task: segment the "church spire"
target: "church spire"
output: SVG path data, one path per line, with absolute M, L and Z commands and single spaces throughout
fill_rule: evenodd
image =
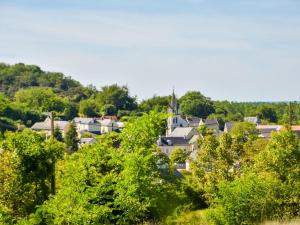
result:
M 169 113 L 174 113 L 172 114 L 178 115 L 179 111 L 178 113 L 178 107 L 177 100 L 175 95 L 175 91 L 173 87 L 173 91 L 171 101 L 169 108 Z

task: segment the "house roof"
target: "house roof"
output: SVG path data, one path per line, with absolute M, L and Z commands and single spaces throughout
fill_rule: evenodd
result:
M 112 119 L 105 119 L 100 122 L 102 126 L 108 126 L 115 121 L 111 120 Z
M 157 145 L 160 146 L 184 146 L 188 145 L 188 141 L 183 137 L 167 137 L 163 136 L 165 137 L 160 137 L 157 142 Z
M 102 116 L 101 119 L 101 120 L 110 119 L 114 121 L 118 121 L 118 117 L 117 116 L 113 116 L 105 115 L 106 116 Z
M 258 125 L 256 128 L 260 131 L 278 131 L 283 127 L 280 125 Z
M 199 135 L 195 135 L 190 139 L 189 144 L 192 144 L 197 142 L 200 136 Z
M 34 124 L 31 128 L 31 129 L 36 130 L 51 130 L 51 121 L 49 120 L 47 120 L 43 122 L 38 122 Z M 69 123 L 68 121 L 54 121 L 54 125 L 55 129 L 57 126 L 60 130 L 64 130 Z
M 195 129 L 192 127 L 176 127 L 173 132 L 168 136 L 170 137 L 186 137 Z
M 197 117 L 190 117 L 186 118 L 186 119 L 190 126 L 197 126 L 198 128 L 201 119 Z
M 77 117 L 76 117 L 72 120 L 76 123 L 85 124 L 96 124 L 100 125 L 100 123 L 96 122 L 97 121 L 93 118 Z
M 204 121 L 205 125 L 213 125 L 217 124 L 218 125 L 219 124 L 217 119 L 205 119 Z
M 96 142 L 96 139 L 94 138 L 81 138 L 80 141 L 81 144 L 85 144 L 94 143 Z

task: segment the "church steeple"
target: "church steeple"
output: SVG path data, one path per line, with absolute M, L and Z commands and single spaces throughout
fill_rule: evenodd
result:
M 179 109 L 176 96 L 175 97 L 175 92 L 173 87 L 173 91 L 170 105 L 169 106 L 168 112 L 177 115 L 179 114 Z

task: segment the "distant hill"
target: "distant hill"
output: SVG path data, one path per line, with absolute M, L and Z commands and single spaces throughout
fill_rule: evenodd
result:
M 84 97 L 89 97 L 84 86 L 79 82 L 75 80 L 70 77 L 68 77 L 61 73 L 55 72 L 46 72 L 40 69 L 40 67 L 33 65 L 27 65 L 20 63 L 13 65 L 6 64 L 4 63 L 0 63 L 0 92 L 3 92 L 7 96 L 11 98 L 14 97 L 15 93 L 20 89 L 32 87 L 48 87 L 52 89 L 56 93 L 62 96 L 66 96 L 74 101 L 78 101 Z

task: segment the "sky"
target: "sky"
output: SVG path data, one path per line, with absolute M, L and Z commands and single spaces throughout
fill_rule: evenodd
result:
M 103 86 L 115 83 L 128 86 L 132 95 L 137 95 L 140 100 L 157 95 L 169 95 L 174 87 L 178 97 L 190 90 L 199 91 L 215 100 L 246 101 L 300 101 L 300 0 L 148 0 L 0 0 L 0 62 L 13 64 L 19 62 L 38 65 L 44 70 L 62 72 L 86 85 L 93 84 L 99 89 Z

